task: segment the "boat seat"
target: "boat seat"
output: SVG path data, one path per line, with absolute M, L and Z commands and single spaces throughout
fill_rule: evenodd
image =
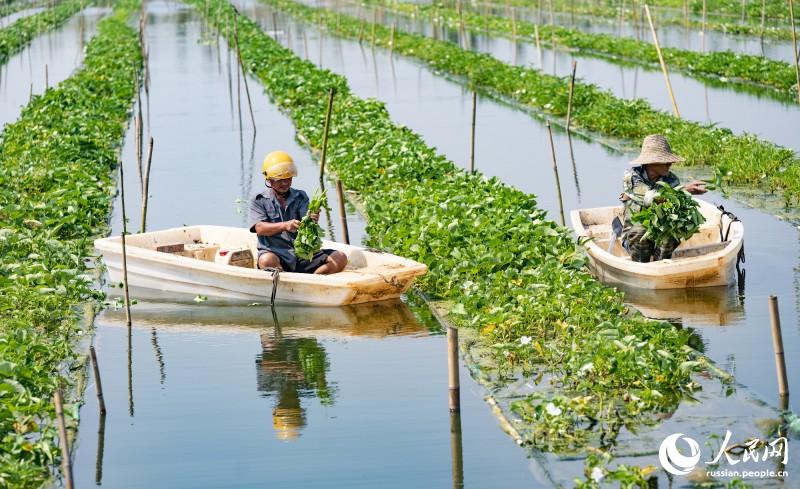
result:
M 725 241 L 723 242 L 713 243 L 709 244 L 684 248 L 678 249 L 673 252 L 672 257 L 673 260 L 678 259 L 695 257 L 716 252 L 725 248 L 731 241 Z
M 216 254 L 220 247 L 218 244 L 210 243 L 175 243 L 171 244 L 155 246 L 155 251 L 178 255 L 190 258 L 214 262 Z

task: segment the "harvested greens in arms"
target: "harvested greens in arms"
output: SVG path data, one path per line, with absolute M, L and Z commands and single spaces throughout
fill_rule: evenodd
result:
M 681 186 L 674 188 L 663 182 L 657 182 L 661 187 L 659 193 L 651 206 L 643 207 L 641 211 L 631 217 L 632 223 L 642 225 L 646 231 L 644 237 L 650 239 L 656 243 L 661 244 L 673 239 L 679 242 L 687 239 L 694 235 L 705 221 L 704 216 L 700 213 L 698 202 Z
M 310 217 L 310 215 L 319 213 L 322 208 L 330 210 L 325 189 L 318 189 L 315 193 L 309 204 L 308 212 L 303 218 L 297 232 L 297 236 L 294 243 L 296 256 L 306 260 L 311 260 L 315 253 L 321 249 L 322 243 L 322 236 L 324 236 L 324 230 L 315 222 Z

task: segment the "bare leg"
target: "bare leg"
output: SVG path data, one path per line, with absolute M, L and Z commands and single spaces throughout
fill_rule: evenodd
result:
M 282 270 L 281 264 L 279 259 L 277 255 L 271 252 L 267 252 L 260 255 L 258 259 L 258 265 L 259 269 L 272 268 L 277 268 Z
M 331 274 L 340 272 L 347 266 L 347 258 L 345 254 L 336 250 L 335 252 L 328 256 L 326 262 L 315 271 L 314 274 Z

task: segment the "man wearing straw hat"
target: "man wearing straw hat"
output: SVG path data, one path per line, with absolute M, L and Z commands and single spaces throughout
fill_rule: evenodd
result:
M 659 193 L 658 182 L 664 182 L 674 188 L 680 184 L 679 178 L 669 170 L 672 164 L 683 160 L 683 158 L 674 154 L 664 136 L 656 134 L 645 137 L 640 155 L 630 163 L 634 167 L 626 170 L 623 179 L 623 193 L 619 196 L 624 205 L 623 244 L 630 254 L 633 261 L 640 262 L 648 262 L 671 258 L 673 252 L 680 243 L 674 240 L 657 245 L 649 239 L 644 238 L 645 230 L 643 226 L 631 224 L 631 216 L 637 213 L 644 207 L 650 206 Z M 703 181 L 694 181 L 682 187 L 691 194 L 702 194 L 706 192 Z

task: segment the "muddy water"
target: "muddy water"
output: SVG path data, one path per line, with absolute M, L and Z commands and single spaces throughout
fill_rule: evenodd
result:
M 278 307 L 276 317 L 263 307 L 215 307 L 201 304 L 141 303 L 133 307 L 133 327 L 129 334 L 121 311 L 108 310 L 98 317 L 95 340 L 109 415 L 99 419 L 93 383 L 86 389 L 75 462 L 76 487 L 99 485 L 116 488 L 325 487 L 491 487 L 537 487 L 524 454 L 500 429 L 482 398 L 484 394 L 462 369 L 462 415 L 452 434 L 447 404 L 445 342 L 424 310 L 399 302 L 333 309 Z M 228 77 L 226 45 L 216 46 L 214 36 L 205 36 L 195 14 L 173 3 L 149 2 L 146 33 L 150 51 L 151 77 L 149 131 L 155 139 L 148 226 L 151 230 L 196 223 L 244 225 L 236 200 L 262 188 L 253 162 L 277 147 L 295 155 L 300 174 L 294 185 L 312 192 L 317 184 L 317 167 L 294 141 L 292 124 L 271 105 L 253 79 L 249 84 L 258 129 L 254 144 L 245 105 L 241 140 L 236 105 L 236 73 Z M 123 153 L 130 230 L 139 228 L 137 174 L 130 130 Z M 351 236 L 360 241 L 364 224 L 351 215 Z M 121 230 L 119 200 L 112 220 L 115 234 Z
M 585 81 L 610 90 L 618 97 L 626 99 L 644 98 L 655 108 L 669 113 L 673 110 L 660 69 L 624 66 L 595 58 L 574 55 L 564 51 L 544 49 L 540 53 L 533 43 L 514 42 L 509 39 L 472 33 L 461 40 L 458 30 L 440 26 L 434 29 L 429 22 L 422 22 L 385 12 L 380 18 L 385 25 L 396 23 L 403 30 L 450 40 L 474 51 L 486 53 L 509 64 L 538 68 L 547 73 L 559 76 L 569 76 L 573 59 L 577 61 L 577 77 Z M 800 140 L 797 136 L 797 125 L 800 121 L 800 106 L 794 100 L 778 101 L 762 93 L 747 93 L 728 86 L 713 87 L 703 83 L 694 78 L 673 72 L 670 76 L 678 107 L 683 118 L 728 128 L 739 134 L 746 133 L 755 134 L 766 140 L 800 151 Z M 359 15 L 369 21 L 373 19 L 373 11 L 336 3 L 340 8 L 351 15 Z M 742 117 L 742 114 L 755 114 L 755 117 Z
M 793 60 L 791 40 L 766 39 L 762 40 L 758 37 L 735 35 L 713 30 L 706 30 L 704 34 L 698 29 L 669 25 L 659 25 L 660 14 L 653 14 L 660 45 L 664 46 L 697 51 L 731 51 L 762 56 L 791 63 Z M 652 35 L 643 13 L 641 22 L 626 21 L 621 25 L 615 20 L 585 16 L 573 16 L 566 14 L 554 14 L 555 24 L 567 27 L 574 27 L 583 32 L 600 33 L 632 38 L 652 43 Z M 540 23 L 550 23 L 549 14 L 546 9 L 540 14 L 536 9 L 517 8 L 515 14 L 517 19 Z M 503 7 L 493 9 L 494 15 L 511 16 Z
M 52 87 L 70 76 L 83 60 L 85 46 L 94 34 L 98 21 L 111 10 L 107 8 L 87 8 L 75 15 L 59 28 L 38 36 L 24 49 L 10 58 L 6 63 L 0 66 L 0 127 L 17 119 L 22 108 L 30 101 L 31 92 L 35 95 L 43 93 L 46 83 Z
M 738 380 L 766 399 L 773 399 L 777 391 L 768 324 L 767 297 L 776 293 L 780 299 L 787 358 L 797 358 L 800 353 L 800 328 L 797 305 L 800 301 L 798 262 L 800 247 L 797 228 L 763 212 L 711 193 L 705 198 L 734 212 L 744 221 L 746 230 L 747 274 L 742 297 L 736 290 L 718 290 L 684 294 L 665 294 L 656 298 L 640 295 L 630 299 L 649 307 L 652 316 L 677 318 L 687 327 L 697 328 L 705 344 L 706 352 L 723 367 L 736 374 Z M 468 167 L 471 96 L 461 85 L 437 76 L 416 62 L 364 45 L 320 34 L 314 27 L 294 22 L 278 13 L 279 40 L 288 46 L 287 36 L 291 33 L 292 47 L 299 56 L 305 56 L 306 48 L 310 60 L 347 77 L 351 88 L 361 97 L 376 97 L 385 103 L 394 120 L 423 135 L 427 142 L 462 167 Z M 535 194 L 552 219 L 560 220 L 547 132 L 543 124 L 524 113 L 492 100 L 480 98 L 477 109 L 476 146 L 476 167 L 485 174 L 498 177 L 525 192 Z M 618 153 L 598 144 L 573 137 L 575 167 L 571 163 L 566 135 L 555 131 L 554 138 L 565 209 L 613 205 L 618 204 L 622 173 L 634 155 Z M 239 4 L 243 10 L 271 30 L 272 12 L 266 7 L 249 1 Z M 793 390 L 800 390 L 800 378 L 790 365 L 790 380 Z M 683 171 L 682 178 L 690 179 L 689 171 Z

